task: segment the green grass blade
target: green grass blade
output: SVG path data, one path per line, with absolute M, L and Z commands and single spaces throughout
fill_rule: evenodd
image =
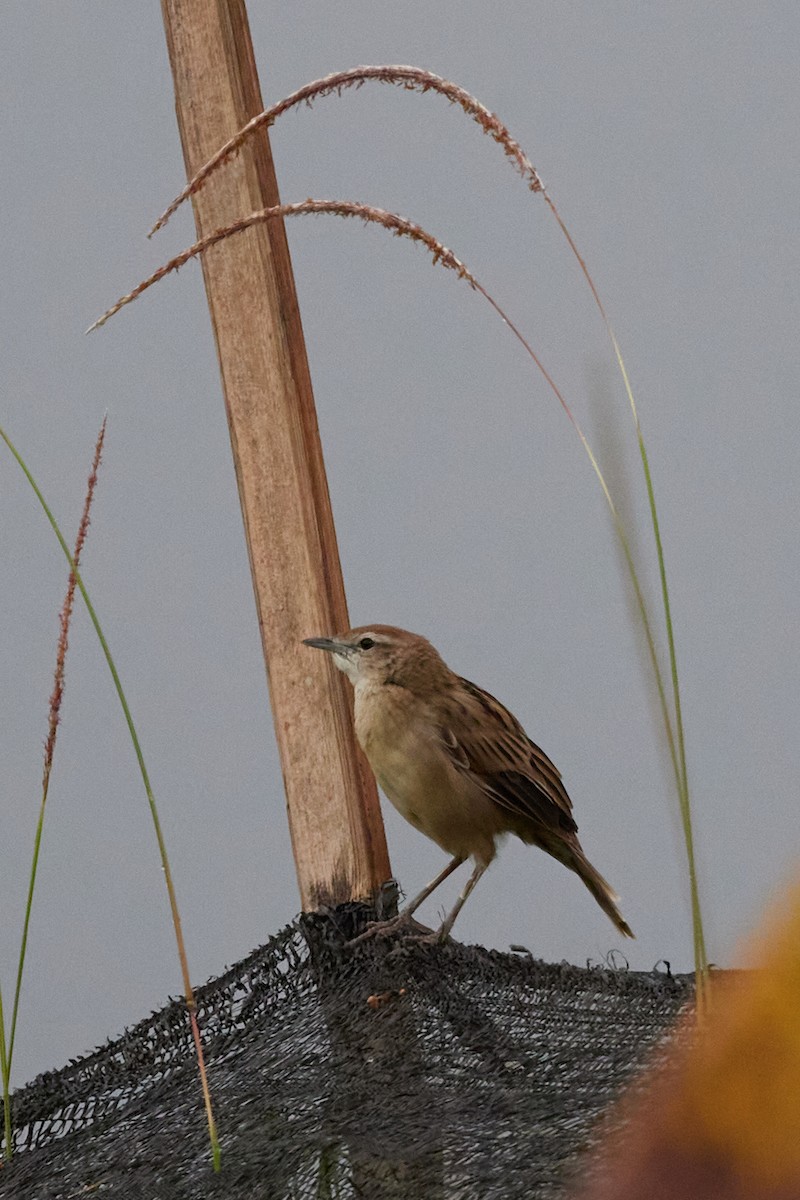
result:
M 8 1159 L 12 1154 L 12 1131 L 10 1097 L 10 1068 L 6 1050 L 5 1027 L 5 1019 L 2 996 L 2 990 L 0 986 L 0 1073 L 2 1077 L 2 1083 L 4 1114 L 3 1156 Z
M 47 794 L 47 787 L 43 790 L 36 830 L 24 919 L 10 1027 L 7 1057 L 7 1066 L 9 1077 L 11 1071 L 21 990 L 30 924 L 34 891 L 41 845 Z
M 66 541 L 54 516 L 26 463 L 1 425 L 0 435 L 25 476 L 35 494 L 60 545 L 82 597 L 108 666 L 132 742 L 149 806 L 165 880 L 178 951 L 186 1001 L 194 1040 L 199 1055 L 198 1063 L 203 1091 L 214 1169 L 220 1170 L 221 1154 L 208 1088 L 196 1015 L 196 1006 L 190 978 L 176 895 L 160 821 L 142 750 L 129 707 L 114 660 L 90 597 Z
M 686 850 L 692 915 L 695 970 L 697 981 L 698 1010 L 702 1013 L 706 1000 L 708 966 L 697 875 L 683 722 L 678 668 L 665 559 L 650 466 L 632 386 L 616 335 L 586 263 L 550 196 L 544 191 L 544 198 L 577 260 L 606 328 L 623 382 L 633 418 L 648 500 L 659 572 L 671 677 L 675 727 L 673 735 L 671 718 L 666 706 L 662 704 L 671 750 Z M 671 749 L 676 742 L 676 753 Z
M 10 1077 L 13 1061 L 13 1054 L 33 901 L 49 786 L 55 754 L 61 709 L 65 688 L 65 675 L 71 619 L 74 608 L 75 584 L 74 575 L 70 572 L 65 596 L 59 616 L 60 633 L 57 642 L 53 689 L 50 698 L 48 721 L 48 733 L 45 744 L 42 784 L 42 795 L 36 830 L 19 956 L 8 1047 L 8 1073 Z M 101 462 L 108 417 L 104 416 L 95 444 L 81 518 L 78 527 L 73 554 L 75 564 L 79 563 L 90 524 L 91 511 Z

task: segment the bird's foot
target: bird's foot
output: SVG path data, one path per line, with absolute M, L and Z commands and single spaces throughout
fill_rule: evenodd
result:
M 363 932 L 346 943 L 349 948 L 376 937 L 390 938 L 398 934 L 402 936 L 422 939 L 433 938 L 437 936 L 434 932 L 414 919 L 413 915 L 401 913 L 395 917 L 382 921 L 371 922 Z
M 450 940 L 450 936 L 449 932 L 439 929 L 435 930 L 425 929 L 420 929 L 420 932 L 412 931 L 406 935 L 406 940 L 431 945 L 441 945 Z

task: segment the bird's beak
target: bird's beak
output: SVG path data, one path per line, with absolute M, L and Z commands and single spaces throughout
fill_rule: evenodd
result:
M 309 638 L 303 640 L 303 644 L 315 648 L 321 649 L 333 654 L 339 654 L 346 657 L 352 653 L 353 647 L 347 643 L 328 638 Z

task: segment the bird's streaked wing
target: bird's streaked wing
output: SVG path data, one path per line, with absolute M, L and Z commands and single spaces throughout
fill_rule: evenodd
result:
M 442 744 L 455 765 L 470 776 L 498 806 L 533 826 L 531 832 L 555 832 L 563 836 L 576 832 L 577 826 L 572 816 L 572 803 L 561 780 L 561 774 L 545 753 L 531 741 L 516 718 L 494 697 L 468 680 L 460 679 L 467 700 L 451 705 L 447 725 L 442 728 Z

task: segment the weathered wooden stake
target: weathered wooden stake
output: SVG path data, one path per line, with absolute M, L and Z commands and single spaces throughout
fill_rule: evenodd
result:
M 287 798 L 290 827 L 303 909 L 354 899 L 369 899 L 391 874 L 376 789 L 355 742 L 346 685 L 327 658 L 300 645 L 302 637 L 343 631 L 349 623 L 299 310 L 283 223 L 270 221 L 214 248 L 203 257 L 205 285 L 216 339 L 238 485 Z M 263 108 L 244 0 L 161 0 L 186 168 L 190 178 L 221 144 Z M 193 201 L 198 235 L 203 236 L 241 216 L 280 202 L 268 137 L 264 130 L 212 179 Z

